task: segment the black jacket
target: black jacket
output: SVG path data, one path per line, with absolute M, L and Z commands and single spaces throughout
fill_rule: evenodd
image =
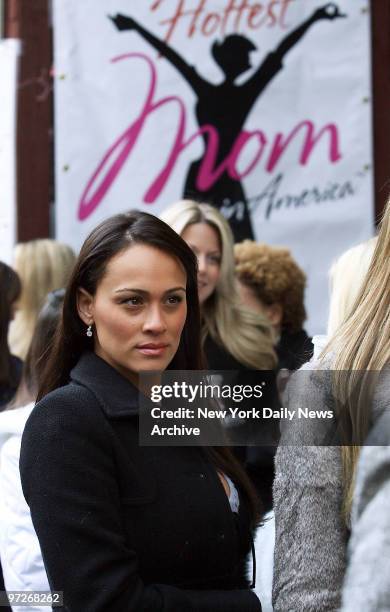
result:
M 23 489 L 40 542 L 51 589 L 64 591 L 65 610 L 85 612 L 260 612 L 261 605 L 243 578 L 243 562 L 250 546 L 250 532 L 245 500 L 241 499 L 239 518 L 235 518 L 215 469 L 199 447 L 143 447 L 138 444 L 138 391 L 112 367 L 92 353 L 86 353 L 72 371 L 70 383 L 46 396 L 34 409 L 27 423 L 23 437 L 20 465 Z
M 253 445 L 249 435 L 245 445 L 234 446 L 233 451 L 236 457 L 240 461 L 255 487 L 261 502 L 262 513 L 265 514 L 272 509 L 272 490 L 274 478 L 274 457 L 276 452 L 278 423 L 274 420 L 264 421 L 262 425 L 267 433 L 272 428 L 275 432 L 275 442 L 273 446 L 263 445 Z M 257 377 L 262 375 L 257 371 L 252 370 L 238 361 L 223 347 L 214 341 L 212 337 L 208 334 L 204 346 L 204 353 L 209 370 L 224 370 L 235 371 L 237 375 L 236 384 L 254 384 L 258 382 Z M 276 370 L 274 385 L 267 387 L 269 396 L 264 404 L 278 410 L 280 406 L 276 384 Z M 249 433 L 254 431 L 251 426 Z
M 278 358 L 278 368 L 293 371 L 297 370 L 305 363 L 310 360 L 313 354 L 313 348 L 312 339 L 307 334 L 304 329 L 293 333 L 283 330 L 279 341 L 276 347 L 276 350 Z
M 7 385 L 0 384 L 0 411 L 4 409 L 8 403 L 12 400 L 16 392 L 21 379 L 22 373 L 23 363 L 18 357 L 11 355 L 10 359 L 10 363 L 12 379 L 12 383 Z

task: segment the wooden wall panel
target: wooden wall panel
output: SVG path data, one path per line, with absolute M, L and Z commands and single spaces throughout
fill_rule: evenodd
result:
M 52 124 L 53 120 L 51 67 L 52 63 L 52 39 L 48 0 L 5 0 L 5 36 L 19 38 L 22 42 L 18 89 L 17 130 L 17 216 L 18 240 L 23 241 L 48 236 L 50 229 L 49 218 L 50 204 L 53 198 L 53 169 Z
M 375 205 L 377 221 L 390 194 L 390 0 L 371 0 L 372 48 L 373 117 L 374 159 Z

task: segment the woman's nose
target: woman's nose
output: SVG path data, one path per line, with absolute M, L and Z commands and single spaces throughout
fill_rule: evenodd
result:
M 206 258 L 204 255 L 200 254 L 198 256 L 198 271 L 203 273 L 206 272 L 207 268 L 207 263 Z
M 165 331 L 167 327 L 166 325 L 165 318 L 160 306 L 155 306 L 148 309 L 145 320 L 143 326 L 143 331 L 146 331 L 156 333 L 161 333 Z

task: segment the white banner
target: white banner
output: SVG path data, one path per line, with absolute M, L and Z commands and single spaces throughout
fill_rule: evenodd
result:
M 348 0 L 325 4 L 315 0 L 269 0 L 265 2 L 229 0 L 79 0 L 54 0 L 55 63 L 56 173 L 56 236 L 77 248 L 95 225 L 110 214 L 137 207 L 155 214 L 187 193 L 213 203 L 230 219 L 237 238 L 245 236 L 269 243 L 288 246 L 309 276 L 306 304 L 309 312 L 308 330 L 312 333 L 323 333 L 327 314 L 328 289 L 327 272 L 334 258 L 350 246 L 369 237 L 373 231 L 373 204 L 371 132 L 370 33 L 369 12 L 363 10 L 365 3 Z
M 0 135 L 0 245 L 1 249 L 0 256 L 1 260 L 9 264 L 12 262 L 12 252 L 16 237 L 16 112 L 16 99 L 17 65 L 21 42 L 11 39 L 0 40 L 0 68 L 1 90 Z

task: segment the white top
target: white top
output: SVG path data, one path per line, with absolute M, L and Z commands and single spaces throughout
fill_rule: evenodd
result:
M 19 466 L 21 439 L 25 424 L 35 404 L 32 403 L 24 407 L 0 413 L 0 554 L 6 591 L 46 591 L 50 590 L 39 544 L 32 522 L 29 508 L 24 498 L 20 481 Z M 27 606 L 12 606 L 13 612 L 48 612 L 48 607 L 27 605 Z
M 233 513 L 238 513 L 239 507 L 239 497 L 237 489 L 235 485 L 228 475 L 227 477 L 225 473 L 223 474 L 229 486 L 230 491 L 229 498 L 228 496 L 230 506 Z

